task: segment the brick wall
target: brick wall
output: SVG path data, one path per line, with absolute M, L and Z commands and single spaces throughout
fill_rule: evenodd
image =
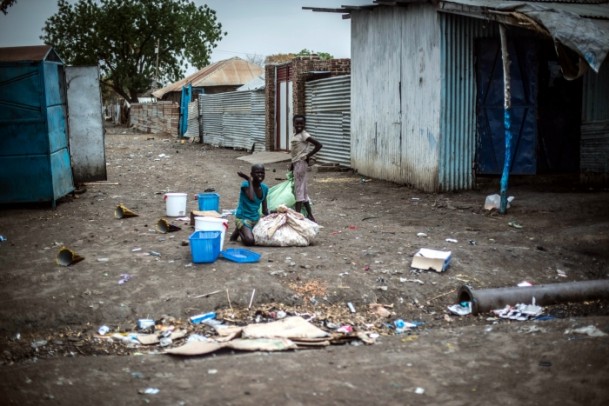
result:
M 153 134 L 160 133 L 166 133 L 176 137 L 178 136 L 179 112 L 179 106 L 176 102 L 160 101 L 156 103 L 140 104 L 132 104 L 130 110 L 130 125 L 140 131 Z
M 351 60 L 347 58 L 343 59 L 320 60 L 318 56 L 314 55 L 308 57 L 300 57 L 293 59 L 290 63 L 292 71 L 291 77 L 293 88 L 293 108 L 292 115 L 305 113 L 305 84 L 307 81 L 329 77 L 350 74 L 351 64 Z M 275 96 L 276 91 L 275 86 L 275 72 L 278 65 L 265 65 L 265 72 L 266 122 L 266 149 L 270 151 L 275 150 L 275 119 L 276 115 Z

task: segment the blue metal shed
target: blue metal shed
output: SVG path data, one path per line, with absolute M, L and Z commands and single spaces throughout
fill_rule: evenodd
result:
M 0 48 L 0 203 L 37 202 L 50 202 L 54 208 L 57 200 L 74 190 L 72 170 L 68 145 L 64 64 L 52 47 L 44 45 L 38 46 Z

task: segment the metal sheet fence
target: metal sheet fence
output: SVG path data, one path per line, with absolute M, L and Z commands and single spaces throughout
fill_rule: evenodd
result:
M 253 146 L 255 151 L 265 151 L 265 98 L 264 91 L 256 90 L 213 94 L 199 94 L 199 106 L 201 127 L 200 132 L 204 143 L 217 146 L 250 150 Z
M 351 75 L 344 75 L 307 82 L 305 89 L 305 108 L 307 119 L 307 131 L 322 143 L 323 147 L 316 157 L 320 162 L 337 163 L 347 167 L 351 166 L 350 152 L 351 148 L 350 125 L 351 117 L 350 113 L 351 83 Z

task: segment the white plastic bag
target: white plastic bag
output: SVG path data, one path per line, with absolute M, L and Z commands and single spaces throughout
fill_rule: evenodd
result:
M 283 205 L 277 206 L 277 212 L 261 218 L 252 231 L 257 245 L 264 246 L 307 246 L 313 243 L 319 231 L 320 227 L 317 223 L 309 220 L 301 214 Z
M 484 209 L 487 210 L 499 209 L 500 207 L 500 200 L 501 198 L 499 194 L 495 194 L 491 195 L 488 195 L 485 200 Z M 514 196 L 509 196 L 507 199 L 507 208 L 510 208 L 510 203 L 514 200 Z

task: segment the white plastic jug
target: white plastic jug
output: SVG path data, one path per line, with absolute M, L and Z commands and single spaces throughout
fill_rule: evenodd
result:
M 221 231 L 220 250 L 223 251 L 223 245 L 225 237 L 225 233 L 228 228 L 228 220 L 223 218 L 207 217 L 195 217 L 195 231 Z
M 164 195 L 164 199 L 166 202 L 166 215 L 170 217 L 176 217 L 185 216 L 186 214 L 187 193 L 167 193 Z

